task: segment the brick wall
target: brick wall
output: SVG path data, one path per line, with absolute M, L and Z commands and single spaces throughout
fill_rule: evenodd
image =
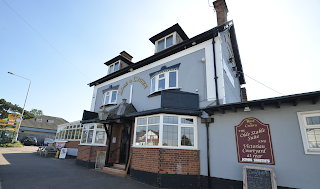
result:
M 97 151 L 107 151 L 107 146 L 95 146 L 83 145 L 79 145 L 78 147 L 78 151 L 77 160 L 85 161 L 90 162 L 94 162 L 96 161 Z
M 132 148 L 132 152 L 131 169 L 149 172 L 163 174 L 199 175 L 200 173 L 200 167 L 199 150 L 172 149 L 154 148 Z
M 80 143 L 80 141 L 70 141 L 65 144 L 65 148 L 78 148 L 78 147 Z

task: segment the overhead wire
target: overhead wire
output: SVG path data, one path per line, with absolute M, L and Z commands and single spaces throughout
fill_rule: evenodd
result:
M 62 57 L 71 65 L 80 73 L 87 79 L 88 79 L 89 83 L 90 82 L 92 81 L 74 65 L 61 53 L 52 45 L 36 30 L 24 19 L 6 2 L 3 0 L 2 0 L 17 16 L 21 19 L 36 33 L 50 46 Z

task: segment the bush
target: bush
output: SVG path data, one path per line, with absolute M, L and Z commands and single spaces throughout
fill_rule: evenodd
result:
M 22 145 L 20 141 L 14 141 L 10 143 L 0 144 L 0 147 L 6 147 L 4 148 L 9 147 L 24 147 L 24 145 Z

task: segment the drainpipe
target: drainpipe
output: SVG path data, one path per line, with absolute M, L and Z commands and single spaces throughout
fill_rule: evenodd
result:
M 206 128 L 207 142 L 207 162 L 208 168 L 207 166 L 208 172 L 208 189 L 211 189 L 211 181 L 210 177 L 211 179 L 210 170 L 210 153 L 209 148 L 210 150 L 209 141 L 209 124 L 214 122 L 214 118 L 201 118 L 201 122 L 206 124 Z
M 217 78 L 218 80 L 216 68 L 216 63 L 215 48 L 215 42 L 214 37 L 215 39 L 216 32 L 219 32 L 215 30 L 213 32 L 213 39 L 212 43 L 213 47 L 213 55 L 214 69 L 215 79 L 214 77 L 215 81 L 216 97 L 216 105 L 217 105 L 221 104 L 219 102 L 218 89 Z

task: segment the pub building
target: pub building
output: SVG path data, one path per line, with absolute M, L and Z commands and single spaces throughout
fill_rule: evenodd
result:
M 89 168 L 102 167 L 106 171 L 113 171 L 119 173 L 129 172 L 130 178 L 160 188 L 243 188 L 257 188 L 256 175 L 260 175 L 258 179 L 263 180 L 264 186 L 298 188 L 317 188 L 320 184 L 317 178 L 320 170 L 318 165 L 320 144 L 317 138 L 320 127 L 316 128 L 319 115 L 319 92 L 274 98 L 257 101 L 246 101 L 246 90 L 242 86 L 245 82 L 233 21 L 227 21 L 228 8 L 224 0 L 218 0 L 213 3 L 217 16 L 218 26 L 189 39 L 178 23 L 148 39 L 155 45 L 153 55 L 135 63 L 132 62 L 132 56 L 124 51 L 114 58 L 104 63 L 108 69 L 107 75 L 88 84 L 93 88 L 90 111 L 84 110 L 82 120 L 58 127 L 56 140 L 66 142 L 65 147 L 77 150 L 76 164 Z M 310 120 L 306 124 L 305 119 Z

